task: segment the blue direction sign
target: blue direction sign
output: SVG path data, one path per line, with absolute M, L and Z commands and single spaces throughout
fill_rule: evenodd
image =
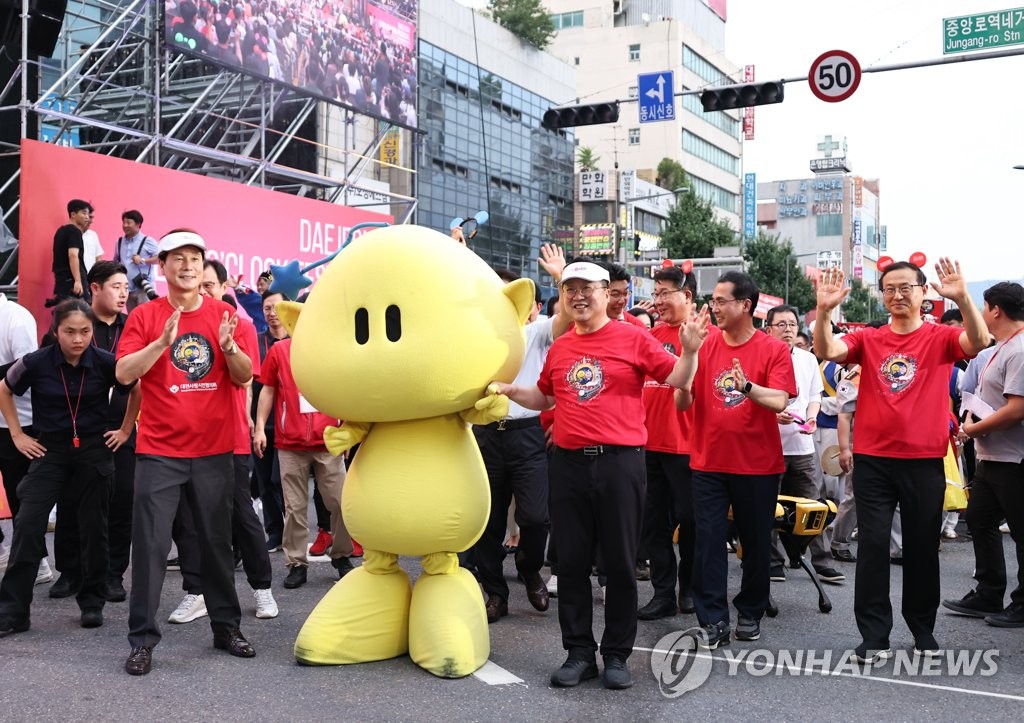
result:
M 743 198 L 744 216 L 744 239 L 751 240 L 756 237 L 757 206 L 756 189 L 756 173 L 746 173 L 744 179 L 744 194 Z
M 673 71 L 665 71 L 638 75 L 638 85 L 639 119 L 641 123 L 646 123 L 664 121 L 672 121 L 676 118 L 674 106 L 674 84 Z

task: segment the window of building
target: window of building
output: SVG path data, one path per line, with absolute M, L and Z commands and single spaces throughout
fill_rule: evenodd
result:
M 630 44 L 629 47 L 629 61 L 640 61 L 640 44 Z
M 608 223 L 609 219 L 607 203 L 582 203 L 583 213 L 583 223 L 591 224 L 594 223 Z
M 628 131 L 628 141 L 629 145 L 639 145 L 640 141 L 640 128 L 630 128 Z
M 840 214 L 830 214 L 826 215 L 816 215 L 817 236 L 842 236 L 843 216 Z
M 713 85 L 725 84 L 729 84 L 734 81 L 725 73 L 704 58 L 691 48 L 683 44 L 683 66 L 701 78 L 705 83 Z
M 574 59 L 574 64 L 577 66 L 581 65 L 580 64 L 580 59 L 577 55 Z
M 739 213 L 739 195 L 699 177 L 690 174 L 691 191 L 708 200 L 717 207 L 734 214 Z
M 685 129 L 682 132 L 682 148 L 685 152 L 712 164 L 730 173 L 738 176 L 739 168 L 739 158 Z
M 638 86 L 633 86 L 629 86 L 628 91 L 628 98 L 638 98 Z
M 583 27 L 583 10 L 551 15 L 552 24 L 554 29 L 558 30 L 570 28 Z
M 727 113 L 721 111 L 705 113 L 701 104 L 699 95 L 684 95 L 682 104 L 684 109 L 732 137 L 738 140 L 742 129 L 741 121 Z

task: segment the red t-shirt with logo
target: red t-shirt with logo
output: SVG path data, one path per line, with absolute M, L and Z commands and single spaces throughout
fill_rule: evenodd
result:
M 275 427 L 274 445 L 276 449 L 295 451 L 321 451 L 326 450 L 323 434 L 327 426 L 339 426 L 340 421 L 317 411 L 304 411 L 304 400 L 293 376 L 290 358 L 291 339 L 287 338 L 273 345 L 265 358 L 259 381 L 274 390 L 274 403 L 273 420 Z
M 853 449 L 855 453 L 887 457 L 918 458 L 943 458 L 947 452 L 949 415 L 949 381 L 953 362 L 967 358 L 958 340 L 963 329 L 937 324 L 925 323 L 910 334 L 897 334 L 887 325 L 878 329 L 866 328 L 842 338 L 848 349 L 847 362 L 861 364 L 858 401 L 855 415 Z
M 648 451 L 682 454 L 690 454 L 692 449 L 690 437 L 693 417 L 691 409 L 681 413 L 676 407 L 674 399 L 674 388 L 660 380 L 649 378 L 644 382 L 643 401 L 646 412 L 646 424 L 648 435 L 646 447 Z M 659 323 L 649 331 L 665 350 L 678 357 L 681 349 L 679 338 L 680 326 Z
M 698 355 L 698 367 L 693 386 L 693 403 L 690 410 L 698 423 L 693 426 L 691 467 L 697 471 L 749 475 L 765 475 L 785 472 L 783 453 L 776 413 L 747 398 L 738 387 L 733 370 L 733 359 L 739 359 L 744 374 L 753 384 L 787 392 L 792 398 L 797 394 L 795 376 L 788 345 L 759 331 L 740 346 L 728 346 L 720 330 L 714 329 L 707 337 Z
M 642 399 L 643 384 L 646 377 L 664 380 L 671 373 L 676 361 L 648 331 L 626 324 L 611 321 L 594 333 L 580 335 L 573 328 L 556 339 L 549 351 L 538 382 L 539 391 L 555 398 L 554 444 L 562 448 L 575 449 L 596 445 L 644 446 L 647 440 Z
M 210 456 L 232 452 L 235 448 L 238 420 L 236 395 L 238 387 L 231 380 L 224 355 L 219 346 L 219 330 L 224 312 L 235 314 L 235 309 L 223 302 L 203 296 L 200 308 L 182 314 L 179 320 L 176 338 L 140 381 L 142 401 L 136 449 L 137 453 L 182 458 Z M 174 310 L 164 297 L 138 306 L 129 316 L 117 349 L 118 358 L 141 350 L 160 337 L 167 321 Z
M 239 322 L 234 335 L 234 339 L 240 350 L 248 356 L 252 362 L 253 374 L 254 379 L 260 374 L 260 358 L 255 327 L 250 320 L 239 317 Z M 245 387 L 236 387 L 236 396 L 238 427 L 235 450 L 235 455 L 249 455 L 251 451 L 251 437 L 249 429 L 249 409 L 246 403 L 247 399 L 247 391 Z

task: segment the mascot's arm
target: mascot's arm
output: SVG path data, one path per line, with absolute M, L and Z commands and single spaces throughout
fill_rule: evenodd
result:
M 459 412 L 463 420 L 470 424 L 483 425 L 497 421 L 507 416 L 509 412 L 509 397 L 499 393 L 496 385 L 492 384 L 487 387 L 486 395 L 476 402 L 473 408 L 466 409 Z
M 367 435 L 373 423 L 344 422 L 341 427 L 328 426 L 324 432 L 324 442 L 329 452 L 334 456 L 338 456 L 362 441 Z

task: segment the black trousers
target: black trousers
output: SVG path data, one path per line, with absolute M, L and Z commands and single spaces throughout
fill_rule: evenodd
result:
M 655 598 L 674 601 L 677 581 L 680 595 L 689 594 L 692 584 L 695 541 L 696 537 L 692 477 L 688 455 L 646 451 L 647 480 L 642 541 L 650 563 L 652 584 Z M 675 526 L 679 526 L 678 550 L 679 557 L 678 564 L 672 542 Z
M 82 585 L 76 598 L 82 611 L 102 609 L 105 603 L 108 558 L 107 537 L 107 510 L 113 478 L 113 458 L 101 435 L 82 436 L 79 448 L 72 447 L 69 433 L 56 439 L 40 435 L 40 442 L 48 449 L 44 457 L 32 461 L 28 471 L 17 488 L 20 508 L 14 521 L 14 532 L 7 571 L 0 583 L 0 613 L 20 618 L 28 618 L 35 580 L 41 559 L 46 556 L 45 538 L 49 511 L 60 498 L 74 499 L 81 539 Z
M 108 539 L 109 555 L 108 578 L 120 581 L 128 567 L 130 556 L 135 464 L 134 432 L 132 438 L 113 453 L 114 477 L 108 512 Z M 57 521 L 53 547 L 56 568 L 63 574 L 78 580 L 81 576 L 81 548 L 79 542 L 80 532 L 74 498 L 61 497 L 57 505 Z
M 732 602 L 740 616 L 760 621 L 768 605 L 770 586 L 770 544 L 780 474 L 744 475 L 694 471 L 693 476 L 694 505 L 700 512 L 696 519 L 695 565 L 693 583 L 693 599 L 699 623 L 703 625 L 731 621 L 727 598 L 728 562 L 725 546 L 728 524 L 727 514 L 730 506 L 742 549 L 743 559 L 741 587 Z
M 313 484 L 313 493 L 312 497 L 318 530 L 324 530 L 330 532 L 331 528 L 330 512 L 326 507 L 324 503 L 318 487 Z
M 13 443 L 8 427 L 0 427 L 0 475 L 2 475 L 5 494 L 9 505 L 12 518 L 16 517 L 19 509 L 19 502 L 17 494 L 17 486 L 28 471 L 31 461 L 20 452 Z M 31 426 L 22 427 L 25 434 L 35 436 Z M 3 533 L 0 529 L 0 543 L 4 540 Z
M 234 478 L 232 524 L 232 544 L 240 555 L 249 584 L 254 589 L 270 589 L 272 578 L 272 568 L 263 529 L 253 508 L 249 484 L 249 474 L 246 455 L 233 455 Z M 197 527 L 193 512 L 185 501 L 180 501 L 173 529 L 173 536 L 178 549 L 179 560 L 185 591 L 192 594 L 204 594 L 201 572 L 201 551 Z
M 215 633 L 240 626 L 241 613 L 234 582 L 234 566 L 231 542 L 232 493 L 235 487 L 231 452 L 198 458 L 175 458 L 152 455 L 139 455 L 137 460 L 132 553 L 132 582 L 129 600 L 129 642 L 132 647 L 157 645 L 162 637 L 156 621 L 166 569 L 166 560 L 171 544 L 171 527 L 181 496 L 185 497 L 195 520 L 200 550 L 200 574 L 211 626 Z
M 975 575 L 977 582 L 976 592 L 989 601 L 1002 605 L 1007 583 L 1007 574 L 1003 546 L 1003 536 L 998 527 L 1004 518 L 1007 522 L 1016 549 L 1017 569 L 1017 584 L 1010 594 L 1011 602 L 1024 604 L 1024 510 L 1024 464 L 978 460 L 966 514 L 967 525 L 972 536 L 976 560 Z
M 509 589 L 503 574 L 504 548 L 508 508 L 514 496 L 516 503 L 515 520 L 520 529 L 519 551 L 516 556 L 516 567 L 524 574 L 537 573 L 543 565 L 545 545 L 549 528 L 548 477 L 548 463 L 544 435 L 538 418 L 531 423 L 514 429 L 497 430 L 494 426 L 473 426 L 474 432 L 487 472 L 490 486 L 491 506 L 488 522 L 482 536 L 473 547 L 473 559 L 476 564 L 478 578 L 486 594 L 508 599 Z
M 853 483 L 858 523 L 858 551 L 857 555 L 854 610 L 859 630 L 868 649 L 887 649 L 893 622 L 890 592 L 889 538 L 896 505 L 900 505 L 903 537 L 903 616 L 913 636 L 933 632 L 939 600 L 939 565 L 937 533 L 941 528 L 945 482 L 943 459 L 909 459 L 872 456 L 854 453 Z
M 598 647 L 593 634 L 593 607 L 591 573 L 595 550 L 599 546 L 602 552 L 604 572 L 607 576 L 605 626 L 600 648 L 602 654 L 627 657 L 631 654 L 637 631 L 637 599 L 636 564 L 647 481 L 643 447 L 629 447 L 590 457 L 580 452 L 555 448 L 550 459 L 552 528 L 558 551 L 558 610 L 563 646 L 574 659 L 592 660 Z
M 266 449 L 262 458 L 252 455 L 253 465 L 253 472 L 256 479 L 263 510 L 264 528 L 267 537 L 270 542 L 280 545 L 282 539 L 284 520 L 283 512 L 284 506 L 280 475 L 276 451 L 274 447 L 274 427 L 268 427 L 265 431 L 267 442 Z

